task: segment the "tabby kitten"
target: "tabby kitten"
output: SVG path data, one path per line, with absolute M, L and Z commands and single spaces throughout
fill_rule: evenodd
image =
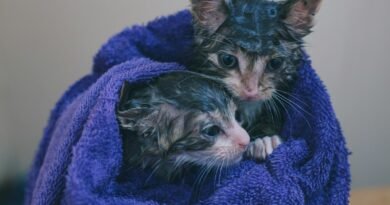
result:
M 247 154 L 256 159 L 260 159 L 256 150 L 263 150 L 264 146 L 270 146 L 258 137 L 274 135 L 269 140 L 274 149 L 280 140 L 275 134 L 280 132 L 284 120 L 282 116 L 275 120 L 273 115 L 280 116 L 279 111 L 285 109 L 283 103 L 288 101 L 289 94 L 293 85 L 297 78 L 297 72 L 304 54 L 303 49 L 303 38 L 310 33 L 314 16 L 318 11 L 321 0 L 191 0 L 195 34 L 195 50 L 194 61 L 190 69 L 197 72 L 220 78 L 232 93 L 239 99 L 238 106 L 244 120 L 244 128 L 248 130 L 253 142 Z
M 125 166 L 136 167 L 153 171 L 158 177 L 171 181 L 180 177 L 183 173 L 192 167 L 202 167 L 207 170 L 218 169 L 238 163 L 242 158 L 249 142 L 249 135 L 241 126 L 235 115 L 236 107 L 231 95 L 221 83 L 201 74 L 189 72 L 175 72 L 158 77 L 150 82 L 139 84 L 124 84 L 121 93 L 120 101 L 117 108 L 117 115 L 123 136 Z

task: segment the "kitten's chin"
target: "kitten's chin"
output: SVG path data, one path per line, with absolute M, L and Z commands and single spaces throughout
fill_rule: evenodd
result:
M 223 153 L 223 155 L 217 154 L 219 155 L 215 155 L 215 153 L 209 152 L 205 152 L 199 151 L 201 152 L 192 152 L 182 153 L 182 154 L 175 157 L 176 164 L 195 164 L 199 166 L 216 167 L 228 167 L 239 163 L 243 158 L 243 156 L 244 152 L 240 152 L 227 154 L 228 153 Z
M 219 166 L 226 167 L 232 166 L 237 164 L 241 161 L 242 161 L 244 153 L 245 152 L 241 152 L 237 153 L 233 155 L 227 156 L 223 161 L 222 159 L 222 164 Z
M 244 103 L 251 104 L 258 104 L 259 102 L 267 100 L 269 98 L 265 98 L 259 95 L 253 96 L 246 96 L 240 95 L 239 97 L 239 101 Z
M 255 102 L 262 101 L 263 100 L 261 96 L 257 95 L 255 96 L 247 96 L 243 97 L 243 100 L 246 101 L 251 102 Z
M 243 154 L 239 155 L 238 155 L 232 158 L 232 157 L 229 158 L 224 160 L 220 160 L 217 164 L 214 165 L 214 167 L 224 167 L 224 168 L 232 166 L 237 164 L 241 162 L 243 158 Z
M 248 95 L 244 93 L 241 93 L 238 95 L 241 101 L 254 102 L 265 101 L 271 99 L 273 94 L 273 91 L 268 91 L 270 92 L 259 93 L 251 95 Z
M 241 155 L 235 159 L 231 160 L 230 164 L 226 165 L 227 166 L 231 166 L 237 164 L 242 161 L 243 157 L 243 155 Z

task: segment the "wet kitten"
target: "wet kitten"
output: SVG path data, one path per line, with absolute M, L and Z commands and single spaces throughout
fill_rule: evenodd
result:
M 125 164 L 151 170 L 158 176 L 168 180 L 178 178 L 185 171 L 193 166 L 204 167 L 208 169 L 225 167 L 237 163 L 241 160 L 249 142 L 249 136 L 236 119 L 236 107 L 230 94 L 221 83 L 200 74 L 188 72 L 176 72 L 167 74 L 147 83 L 132 85 L 125 83 L 122 89 L 120 100 L 117 110 L 117 115 L 123 136 Z
M 247 154 L 255 159 L 259 159 L 259 152 L 264 152 L 264 148 L 269 148 L 271 140 L 271 148 L 275 148 L 280 140 L 278 136 L 274 136 L 269 139 L 263 140 L 257 137 L 274 135 L 280 132 L 284 120 L 281 113 L 286 109 L 284 103 L 289 103 L 288 97 L 291 89 L 297 78 L 297 71 L 303 57 L 302 38 L 308 34 L 313 24 L 313 19 L 322 0 L 191 0 L 194 19 L 195 39 L 195 58 L 190 70 L 221 78 L 232 93 L 240 99 L 239 110 L 244 117 L 244 128 L 248 130 L 252 141 Z

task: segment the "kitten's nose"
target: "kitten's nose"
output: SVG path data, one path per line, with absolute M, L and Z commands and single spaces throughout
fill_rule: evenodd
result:
M 243 93 L 246 99 L 247 98 L 248 100 L 255 99 L 258 97 L 258 89 L 254 88 L 246 88 L 248 89 L 244 89 Z
M 258 99 L 259 91 L 259 80 L 260 78 L 258 73 L 254 72 L 249 72 L 247 73 L 246 73 L 242 80 L 243 92 L 244 98 L 246 98 L 246 100 L 255 100 L 257 97 Z
M 246 150 L 245 149 L 247 148 L 248 144 L 249 143 L 240 143 L 242 144 L 239 143 L 238 145 L 240 149 Z
M 229 133 L 231 138 L 232 138 L 233 143 L 240 147 L 242 149 L 246 149 L 250 141 L 250 139 L 249 135 L 246 130 L 241 127 L 237 122 L 234 122 L 234 123 L 233 127 L 227 132 Z

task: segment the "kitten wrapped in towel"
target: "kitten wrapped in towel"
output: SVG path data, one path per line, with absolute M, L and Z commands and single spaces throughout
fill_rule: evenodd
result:
M 160 177 L 170 180 L 181 175 L 192 166 L 202 166 L 206 169 L 221 168 L 237 163 L 241 160 L 249 142 L 249 135 L 241 126 L 236 112 L 237 108 L 231 95 L 221 83 L 203 75 L 189 72 L 173 72 L 159 77 L 146 83 L 132 85 L 127 83 L 123 86 L 117 113 L 123 135 L 125 165 L 136 166 L 146 169 L 150 169 Z
M 242 0 L 238 1 L 232 0 L 191 0 L 194 19 L 195 41 L 194 46 L 195 50 L 191 70 L 222 79 L 231 92 L 240 100 L 238 107 L 243 116 L 243 127 L 248 130 L 252 142 L 246 155 L 259 161 L 271 154 L 273 149 L 277 147 L 280 141 L 279 135 L 282 129 L 285 118 L 285 112 L 288 112 L 287 107 L 292 106 L 304 115 L 308 114 L 298 97 L 290 93 L 298 77 L 298 70 L 302 63 L 302 59 L 304 55 L 302 38 L 310 33 L 314 17 L 320 6 L 321 0 Z
M 194 190 L 191 199 L 192 203 L 196 201 L 203 182 L 212 174 L 220 174 L 223 168 L 236 164 L 241 161 L 249 143 L 249 135 L 240 125 L 240 114 L 231 95 L 221 82 L 201 74 L 189 72 L 174 72 L 140 84 L 131 84 L 125 83 L 121 91 L 117 114 L 123 137 L 124 157 L 123 175 L 127 175 L 126 170 L 140 168 L 150 172 L 150 177 L 156 176 L 169 182 L 183 180 L 183 176 L 198 175 L 193 185 Z

